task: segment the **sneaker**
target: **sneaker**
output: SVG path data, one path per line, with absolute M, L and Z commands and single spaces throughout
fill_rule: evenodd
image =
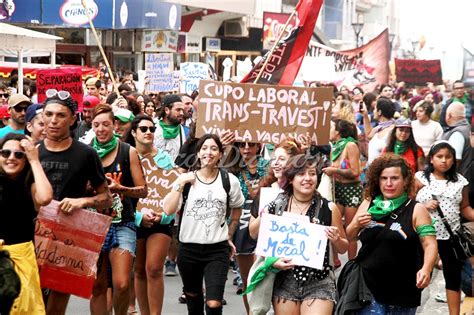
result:
M 236 286 L 240 285 L 238 284 L 241 283 L 241 278 L 240 276 L 236 276 L 233 281 L 233 285 Z
M 434 297 L 435 301 L 442 303 L 447 303 L 447 298 L 445 294 L 446 293 L 439 293 Z
M 238 295 L 242 294 L 243 290 L 243 289 L 242 285 L 238 285 L 236 292 L 237 296 Z
M 179 296 L 178 301 L 180 302 L 178 303 L 184 304 L 188 303 L 187 302 L 186 296 L 184 292 Z
M 166 261 L 165 264 L 165 270 L 164 275 L 167 276 L 177 276 L 176 267 L 176 263 L 171 261 Z

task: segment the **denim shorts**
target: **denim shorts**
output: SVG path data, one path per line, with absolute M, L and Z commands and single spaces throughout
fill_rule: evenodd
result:
M 287 271 L 280 271 L 276 277 L 273 290 L 273 296 L 279 299 L 295 301 L 305 301 L 318 299 L 321 300 L 328 300 L 334 302 L 336 301 L 336 284 L 334 274 L 332 273 L 327 277 L 321 280 L 316 278 L 300 283 L 294 277 L 292 269 Z
M 135 256 L 136 250 L 136 243 L 137 237 L 136 230 L 134 230 L 128 227 L 124 226 L 117 226 L 116 230 L 117 230 L 118 245 L 117 249 L 122 249 L 128 251 L 134 256 Z

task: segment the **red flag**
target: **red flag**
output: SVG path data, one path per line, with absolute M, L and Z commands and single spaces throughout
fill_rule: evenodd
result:
M 262 59 L 242 80 L 241 83 L 245 83 L 254 82 L 267 57 L 270 59 L 257 83 L 263 84 L 292 85 L 301 65 L 303 59 L 308 47 L 308 44 L 312 36 L 316 22 L 323 0 L 300 0 L 296 7 L 296 15 L 298 23 L 295 28 L 290 31 L 288 35 L 282 38 L 271 56 L 269 56 L 269 51 Z

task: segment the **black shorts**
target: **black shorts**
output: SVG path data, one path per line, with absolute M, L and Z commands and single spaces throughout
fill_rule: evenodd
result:
M 148 228 L 143 227 L 139 227 L 137 230 L 137 239 L 146 239 L 151 235 L 157 233 L 162 233 L 167 235 L 171 237 L 172 235 L 171 225 L 167 225 L 155 224 L 152 227 Z

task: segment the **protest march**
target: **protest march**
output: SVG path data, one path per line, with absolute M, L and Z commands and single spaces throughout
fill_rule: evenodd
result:
M 474 58 L 468 42 L 441 44 L 421 26 L 412 23 L 405 3 L 389 0 L 382 14 L 380 1 L 352 1 L 350 5 L 328 0 L 279 1 L 271 4 L 261 0 L 224 1 L 70 0 L 0 0 L 0 37 L 4 43 L 0 57 L 0 314 L 188 314 L 192 315 L 237 314 L 474 314 L 473 278 L 474 262 L 474 83 Z M 447 10 L 446 5 L 436 3 L 435 10 Z

